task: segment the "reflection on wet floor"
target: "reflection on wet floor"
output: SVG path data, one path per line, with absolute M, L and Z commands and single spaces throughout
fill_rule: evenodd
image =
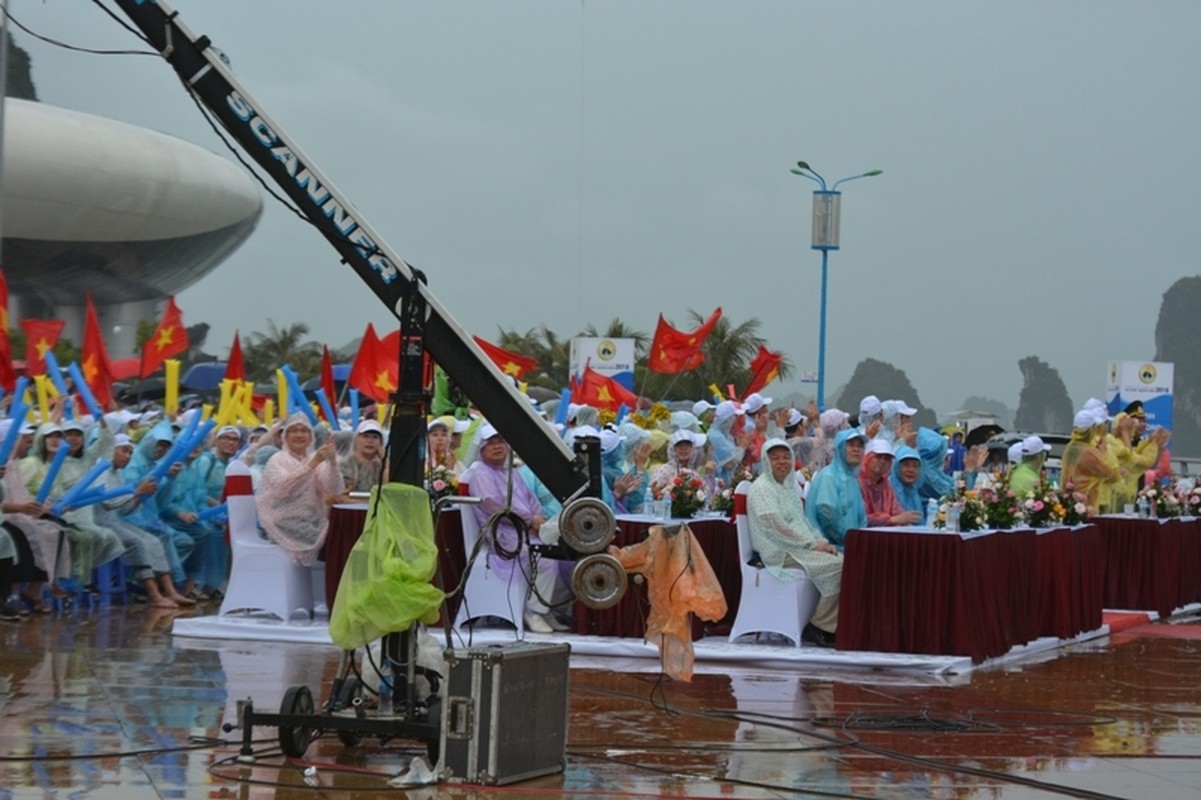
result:
M 1183 617 L 1066 648 L 1054 657 L 951 677 L 874 672 L 702 671 L 687 685 L 654 674 L 572 669 L 568 759 L 566 772 L 500 788 L 446 785 L 409 791 L 413 798 L 538 797 L 704 797 L 1049 798 L 1056 797 L 1197 798 L 1201 792 L 1201 619 Z M 0 799 L 66 796 L 97 798 L 288 798 L 376 796 L 426 748 L 417 742 L 372 740 L 348 749 L 332 736 L 312 743 L 302 760 L 280 755 L 274 728 L 256 729 L 258 756 L 253 764 L 237 763 L 239 732 L 223 733 L 222 724 L 234 721 L 237 699 L 251 697 L 259 710 L 275 711 L 286 688 L 304 683 L 322 700 L 337 669 L 338 652 L 332 648 L 288 643 L 172 639 L 172 614 L 133 605 L 26 619 L 0 629 Z

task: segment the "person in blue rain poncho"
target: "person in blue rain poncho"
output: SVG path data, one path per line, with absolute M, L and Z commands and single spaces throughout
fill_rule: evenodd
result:
M 944 468 L 948 447 L 948 438 L 936 431 L 927 427 L 919 427 L 917 431 L 916 448 L 921 459 L 921 476 L 918 483 L 918 488 L 923 500 L 934 499 L 939 500 L 954 490 L 954 478 L 945 472 Z M 965 457 L 964 478 L 968 489 L 974 486 L 976 474 L 987 455 L 987 446 L 977 445 L 969 449 Z
M 204 453 L 204 445 L 198 445 L 186 458 L 184 467 L 175 478 L 166 503 L 161 506 L 165 519 L 170 526 L 191 536 L 196 546 L 184 567 L 195 589 L 199 590 L 196 599 L 204 599 L 205 595 L 220 599 L 222 588 L 226 582 L 229 560 L 229 551 L 223 535 L 223 523 L 203 520 L 198 515 L 211 506 L 208 483 L 210 462 Z
M 645 470 L 629 469 L 627 463 L 627 445 L 617 430 L 607 426 L 600 433 L 602 460 L 602 475 L 604 483 L 613 498 L 615 510 L 621 513 L 637 514 L 641 512 L 649 483 L 649 476 Z
M 818 472 L 811 481 L 806 500 L 806 516 L 821 532 L 825 539 L 840 549 L 844 548 L 847 532 L 853 528 L 868 528 L 868 520 L 856 472 L 862 460 L 865 446 L 865 435 L 856 428 L 838 432 L 834 444 L 834 457 L 830 464 Z
M 716 466 L 715 477 L 728 486 L 744 456 L 744 449 L 737 443 L 738 429 L 743 413 L 732 401 L 722 401 L 714 413 L 714 418 L 707 434 L 707 439 L 711 447 L 712 459 Z
M 914 449 L 906 445 L 901 445 L 896 449 L 893 470 L 890 480 L 898 502 L 904 510 L 916 512 L 920 515 L 918 524 L 927 524 L 926 511 L 926 504 L 918 488 L 922 467 L 920 454 Z

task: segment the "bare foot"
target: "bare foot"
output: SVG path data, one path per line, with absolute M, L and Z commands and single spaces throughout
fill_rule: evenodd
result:
M 168 594 L 168 599 L 174 602 L 177 606 L 184 607 L 192 607 L 197 605 L 197 601 L 191 598 L 178 594 Z
M 160 596 L 156 598 L 149 598 L 148 605 L 152 608 L 176 609 L 180 606 L 171 599 Z

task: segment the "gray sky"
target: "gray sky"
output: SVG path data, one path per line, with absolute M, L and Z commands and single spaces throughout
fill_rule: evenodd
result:
M 175 0 L 183 21 L 226 53 L 242 84 L 401 256 L 426 271 L 433 292 L 467 330 L 494 340 L 499 327 L 526 330 L 544 323 L 563 336 L 617 318 L 651 333 L 659 311 L 681 325 L 690 307 L 706 314 L 719 304 L 735 323 L 756 316 L 770 347 L 784 351 L 798 369 L 816 369 L 821 254 L 808 248 L 812 183 L 787 172 L 802 157 L 831 180 L 878 167 L 885 174 L 844 186 L 841 251 L 830 254 L 827 392 L 846 381 L 861 358 L 876 357 L 905 370 L 925 403 L 944 413 L 975 393 L 1016 405 L 1022 382 L 1016 361 L 1033 353 L 1061 371 L 1075 404 L 1103 391 L 1106 361 L 1150 359 L 1160 297 L 1177 278 L 1201 272 L 1201 2 L 1173 1 L 686 2 L 637 0 L 514 2 L 315 2 L 311 0 Z M 223 357 L 233 334 L 304 321 L 315 338 L 340 347 L 372 323 L 395 327 L 388 312 L 316 233 L 269 200 L 259 230 L 229 261 L 177 298 L 186 322 L 212 324 L 208 349 Z M 156 129 L 220 152 L 222 148 L 161 59 L 72 54 L 13 32 L 30 54 L 41 100 Z M 85 47 L 132 47 L 139 43 L 84 0 L 9 0 L 13 16 L 40 33 Z

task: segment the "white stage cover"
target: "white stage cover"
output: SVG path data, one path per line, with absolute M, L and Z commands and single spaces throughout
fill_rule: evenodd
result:
M 749 636 L 732 645 L 723 638 L 710 638 L 695 642 L 696 672 L 721 672 L 720 666 L 738 665 L 744 668 L 824 671 L 828 669 L 882 670 L 888 672 L 939 676 L 967 674 L 975 668 L 1040 657 L 1053 657 L 1060 648 L 1109 634 L 1109 627 L 1104 626 L 1066 641 L 1048 636 L 1014 648 L 1004 656 L 974 666 L 969 657 L 844 651 L 819 648 L 809 645 L 797 648 L 780 639 L 778 644 L 757 643 Z M 333 647 L 325 620 L 284 623 L 267 615 L 226 616 L 181 617 L 174 621 L 172 635 L 183 638 L 296 642 Z M 540 634 L 526 633 L 527 641 L 564 642 L 571 645 L 573 667 L 626 671 L 658 671 L 658 648 L 643 639 L 585 636 L 566 633 Z M 451 643 L 456 647 L 497 644 L 515 641 L 513 629 L 479 628 L 469 637 L 454 636 Z M 430 630 L 440 642 L 445 640 L 441 628 Z

